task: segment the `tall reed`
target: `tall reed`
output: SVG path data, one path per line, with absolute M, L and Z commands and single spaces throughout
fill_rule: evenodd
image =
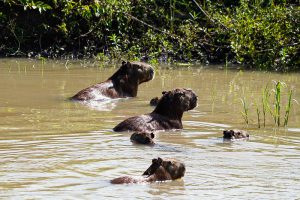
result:
M 283 87 L 284 88 L 288 86 L 283 82 L 279 81 L 273 81 L 274 85 L 274 89 L 269 89 L 267 84 L 265 87 L 262 92 L 261 105 L 262 103 L 262 115 L 263 125 L 265 128 L 266 124 L 267 113 L 270 113 L 271 117 L 273 118 L 274 124 L 278 127 L 282 126 L 280 125 L 287 126 L 288 123 L 290 111 L 294 100 L 297 104 L 298 102 L 294 99 L 292 99 L 293 93 L 293 89 L 290 89 L 288 93 L 287 100 L 287 104 L 285 105 L 285 109 L 284 116 L 282 116 L 283 112 L 282 107 L 284 106 L 282 100 Z M 246 99 L 244 96 L 241 100 L 243 108 L 242 115 L 246 124 L 248 125 L 249 123 L 249 110 L 250 106 L 246 104 Z M 258 103 L 256 103 L 256 111 L 258 127 L 259 129 L 261 126 L 261 111 L 259 107 Z M 271 93 L 274 93 L 274 98 L 270 99 L 271 95 Z M 282 125 L 281 119 L 283 119 L 283 123 Z
M 262 98 L 262 104 L 263 120 L 263 125 L 265 128 L 266 122 L 266 113 L 269 106 L 269 101 L 270 93 L 268 89 L 268 85 L 267 84 L 263 91 Z
M 274 119 L 275 125 L 276 123 L 279 128 L 280 124 L 280 117 L 281 101 L 281 90 L 282 84 L 279 80 L 278 82 L 275 82 L 275 87 L 274 91 L 275 99 L 274 106 L 275 108 L 273 117 Z
M 243 107 L 243 111 L 241 111 L 243 117 L 245 122 L 246 122 L 247 126 L 249 123 L 248 113 L 249 111 L 249 105 L 246 104 L 245 98 L 241 98 L 241 102 Z
M 289 115 L 292 104 L 292 99 L 293 91 L 291 88 L 288 95 L 288 102 L 286 106 L 284 120 L 284 126 L 287 126 L 289 118 Z
M 256 112 L 257 116 L 258 128 L 262 127 L 261 126 L 260 119 L 260 115 L 261 111 L 260 111 L 258 106 L 256 103 Z

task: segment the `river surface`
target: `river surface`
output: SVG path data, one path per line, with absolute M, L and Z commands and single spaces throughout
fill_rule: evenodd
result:
M 67 98 L 92 84 L 106 80 L 118 68 L 99 65 L 91 62 L 45 61 L 14 59 L 0 59 L 0 199 L 143 199 L 147 198 L 156 199 L 300 199 L 300 105 L 294 103 L 291 109 L 287 128 L 277 129 L 269 113 L 267 115 L 266 127 L 258 128 L 256 106 L 261 110 L 260 101 L 263 89 L 268 83 L 270 90 L 273 86 L 272 80 L 286 82 L 282 97 L 282 113 L 285 108 L 288 88 L 294 88 L 293 99 L 300 100 L 300 73 L 285 74 L 219 69 L 219 66 L 203 66 L 187 67 L 157 66 L 155 80 L 139 85 L 138 97 L 102 102 L 86 105 L 68 101 Z M 128 117 L 150 112 L 154 109 L 148 104 L 151 97 L 160 96 L 162 91 L 172 89 L 177 87 L 192 88 L 198 95 L 198 105 L 194 110 L 184 113 L 183 120 L 184 129 L 180 131 L 169 131 L 156 133 L 155 146 L 134 145 L 129 141 L 130 133 L 116 133 L 111 130 L 117 123 Z M 123 175 L 140 176 L 151 163 L 152 159 L 157 157 L 168 158 L 175 158 L 184 162 L 186 166 L 186 175 L 180 180 L 146 184 L 112 185 L 109 180 Z M 222 138 L 222 130 L 234 128 L 243 129 L 249 132 L 251 140 L 245 141 L 224 142 Z M 249 125 L 246 124 L 242 114 L 243 109 L 241 98 L 249 105 Z M 271 91 L 270 101 L 274 95 Z

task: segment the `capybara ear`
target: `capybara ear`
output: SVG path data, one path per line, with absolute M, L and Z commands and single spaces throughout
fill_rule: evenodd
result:
M 150 167 L 143 173 L 143 177 L 145 175 L 147 175 L 148 177 L 155 173 L 157 169 L 161 166 L 161 163 L 162 159 L 160 158 L 156 159 L 152 159 L 152 163 Z
M 158 157 L 157 162 L 160 164 L 162 164 L 162 160 L 163 161 L 160 157 Z
M 122 64 L 121 68 L 123 72 L 126 72 L 127 70 L 127 62 L 123 61 L 122 60 Z
M 153 139 L 155 136 L 153 132 L 151 133 L 150 134 L 151 139 Z

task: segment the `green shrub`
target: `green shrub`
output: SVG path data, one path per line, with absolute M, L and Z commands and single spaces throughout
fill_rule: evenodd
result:
M 262 4 L 252 5 L 242 3 L 242 5 L 231 11 L 229 14 L 225 15 L 218 14 L 217 17 L 221 19 L 224 24 L 230 29 L 229 38 L 232 50 L 235 55 L 235 59 L 240 63 L 246 64 L 254 68 L 266 70 L 276 70 L 283 71 L 299 69 L 299 39 L 300 31 L 296 24 L 300 24 L 300 16 L 299 7 L 287 7 L 279 5 L 277 6 L 273 5 L 265 8 L 260 6 Z
M 209 63 L 235 62 L 254 68 L 265 70 L 277 70 L 284 71 L 300 69 L 299 54 L 299 34 L 300 14 L 299 8 L 294 0 L 253 0 L 249 1 L 241 0 L 212 1 L 206 0 L 199 5 L 196 0 L 191 1 L 185 0 L 142 0 L 138 1 L 130 0 L 80 0 L 76 1 L 68 0 L 5 0 L 0 2 L 0 55 L 59 57 L 69 56 L 76 57 L 99 57 L 109 59 L 118 59 L 122 58 L 157 60 L 164 62 L 172 62 L 177 61 L 190 62 L 199 61 Z

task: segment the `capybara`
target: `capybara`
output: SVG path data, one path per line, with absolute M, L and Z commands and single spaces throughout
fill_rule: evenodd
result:
M 121 68 L 116 72 L 109 78 L 105 81 L 91 86 L 80 91 L 69 99 L 80 101 L 97 100 L 101 100 L 117 98 L 136 97 L 138 89 L 139 84 L 152 80 L 154 77 L 154 69 L 148 64 L 141 62 L 124 62 L 123 60 Z
M 235 130 L 224 130 L 223 133 L 223 139 L 231 140 L 240 139 L 249 139 L 249 135 L 246 131 L 242 130 L 238 130 L 234 129 Z
M 157 159 L 153 159 L 151 164 L 150 166 L 143 174 L 144 177 L 138 178 L 134 178 L 129 176 L 125 176 L 121 177 L 111 180 L 111 183 L 116 184 L 123 184 L 149 182 L 161 181 L 172 180 L 178 179 L 184 176 L 185 172 L 185 167 L 184 163 L 174 159 L 163 159 L 159 157 Z
M 153 145 L 154 143 L 153 139 L 155 136 L 153 132 L 149 133 L 145 132 L 136 132 L 132 134 L 130 138 L 131 142 L 138 144 L 144 144 Z
M 160 99 L 158 104 L 155 108 L 153 112 L 146 114 L 129 118 L 118 124 L 113 130 L 117 132 L 126 131 L 151 132 L 158 130 L 179 129 L 183 129 L 182 122 L 182 117 L 184 112 L 192 109 L 197 106 L 197 95 L 190 89 L 178 88 L 171 91 L 163 92 L 163 96 Z

